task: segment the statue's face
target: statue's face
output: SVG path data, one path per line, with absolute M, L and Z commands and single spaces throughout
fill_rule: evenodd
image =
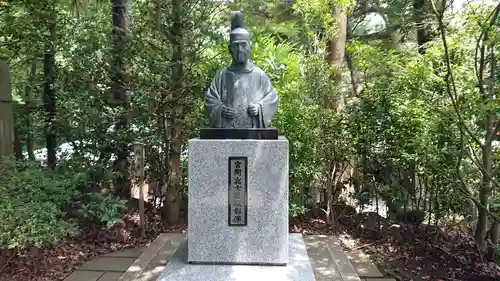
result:
M 235 41 L 231 42 L 229 46 L 229 50 L 235 63 L 245 63 L 249 58 L 251 49 L 251 45 L 250 41 L 246 40 L 243 40 L 239 41 Z

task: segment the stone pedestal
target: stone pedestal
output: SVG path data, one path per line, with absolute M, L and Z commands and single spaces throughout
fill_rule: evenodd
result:
M 189 140 L 188 222 L 188 247 L 187 260 L 191 263 L 222 264 L 286 265 L 289 259 L 288 222 L 288 163 L 289 159 L 288 142 L 283 136 L 275 140 L 193 139 Z
M 315 281 L 315 275 L 309 259 L 305 243 L 301 234 L 290 234 L 290 243 L 287 245 L 290 258 L 286 266 L 239 265 L 215 264 L 189 264 L 185 262 L 187 251 L 185 243 L 181 244 L 172 257 L 157 281 L 256 281 Z M 328 262 L 324 258 L 321 262 L 323 267 Z M 331 278 L 327 280 L 343 280 L 342 278 L 336 279 Z M 187 241 L 188 247 L 192 241 Z M 351 280 L 356 281 L 356 279 Z

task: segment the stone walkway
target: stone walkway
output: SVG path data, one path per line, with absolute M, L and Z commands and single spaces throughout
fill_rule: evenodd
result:
M 395 281 L 395 279 L 388 277 L 384 276 L 378 269 L 372 261 L 371 261 L 369 256 L 360 251 L 349 251 L 345 253 L 358 274 L 361 280 L 366 281 Z
M 76 268 L 64 281 L 118 281 L 119 279 L 143 252 L 144 248 L 134 248 L 132 249 L 127 249 L 123 251 L 106 254 L 95 258 L 85 263 L 81 266 Z
M 186 238 L 186 234 L 161 234 L 146 248 L 134 248 L 97 257 L 77 268 L 65 281 L 156 281 L 170 258 L 181 243 Z M 343 280 L 348 281 L 395 281 L 395 279 L 385 277 L 370 260 L 368 256 L 359 251 L 353 252 L 344 252 L 335 238 L 331 236 L 313 235 L 314 236 L 303 236 L 317 281 Z

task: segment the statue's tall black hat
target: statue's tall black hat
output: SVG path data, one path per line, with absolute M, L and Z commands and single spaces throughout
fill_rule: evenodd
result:
M 243 15 L 241 11 L 232 11 L 231 16 L 231 23 L 230 42 L 231 42 L 243 40 L 250 40 L 250 36 L 249 32 L 245 29 Z

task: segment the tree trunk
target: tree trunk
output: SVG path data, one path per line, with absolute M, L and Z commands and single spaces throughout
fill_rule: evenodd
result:
M 56 80 L 55 48 L 56 40 L 56 14 L 55 7 L 49 6 L 54 4 L 47 3 L 51 12 L 51 16 L 48 20 L 47 31 L 48 31 L 44 48 L 44 58 L 43 62 L 44 70 L 44 76 L 43 99 L 45 115 L 45 133 L 47 153 L 47 166 L 52 169 L 55 168 L 57 162 L 56 153 L 57 146 L 56 131 L 57 127 L 56 120 L 56 94 L 54 89 Z
M 32 62 L 30 71 L 28 75 L 28 80 L 25 89 L 25 118 L 26 136 L 25 134 L 26 142 L 26 146 L 28 158 L 33 161 L 35 160 L 34 149 L 33 124 L 32 112 L 34 106 L 32 93 L 34 88 L 34 81 L 36 76 L 37 58 L 35 57 Z
M 500 224 L 497 222 L 492 222 L 492 225 L 490 231 L 489 229 L 489 234 L 491 241 L 492 244 L 494 245 L 498 245 L 500 236 Z M 492 247 L 489 247 L 488 250 L 488 260 L 493 261 L 495 260 L 496 256 L 496 249 Z
M 178 223 L 180 216 L 180 205 L 179 199 L 181 172 L 180 166 L 181 166 L 180 152 L 181 148 L 180 141 L 176 141 L 172 143 L 170 150 L 171 150 L 170 163 L 169 161 L 170 168 L 169 179 L 167 189 L 166 197 L 167 223 L 172 225 Z
M 16 160 L 23 160 L 22 145 L 19 129 L 17 125 L 18 124 L 14 124 L 14 138 L 13 149 Z
M 327 43 L 327 52 L 326 59 L 333 69 L 332 70 L 332 78 L 337 88 L 341 86 L 342 82 L 342 73 L 341 68 L 344 61 L 345 54 L 345 50 L 347 31 L 347 17 L 340 7 L 332 7 L 332 15 L 336 24 L 337 28 L 337 33 L 335 38 L 331 40 Z M 343 94 L 339 91 L 339 97 L 335 101 L 330 97 L 326 97 L 325 101 L 325 105 L 330 108 L 341 110 L 344 106 L 344 99 Z
M 143 143 L 137 143 L 134 148 L 134 154 L 135 160 L 134 158 L 136 182 L 137 188 L 139 192 L 139 200 L 138 204 L 139 210 L 139 218 L 140 222 L 141 238 L 145 238 L 146 234 L 145 219 L 144 193 L 145 183 L 145 165 L 144 167 L 145 159 L 145 148 Z
M 491 141 L 486 141 L 482 148 L 482 164 L 484 171 L 482 171 L 482 181 L 481 188 L 479 192 L 479 200 L 482 205 L 488 207 L 490 198 L 492 194 L 491 178 L 492 172 L 492 153 L 493 153 Z M 478 220 L 475 232 L 475 238 L 476 242 L 481 250 L 486 250 L 487 246 L 486 239 L 488 228 L 488 216 L 487 212 L 483 208 L 479 208 L 478 213 Z M 495 113 L 490 111 L 487 112 L 486 123 L 486 134 L 488 137 L 493 129 L 493 117 Z
M 326 196 L 325 200 L 326 202 L 326 221 L 327 225 L 333 225 L 334 220 L 333 207 L 333 193 L 334 185 L 336 170 L 336 164 L 331 161 L 328 165 L 328 169 L 327 171 L 328 177 L 326 181 Z
M 496 108 L 486 109 L 483 125 L 485 126 L 485 140 L 481 150 L 482 154 L 482 167 L 481 171 L 482 175 L 482 181 L 481 188 L 479 192 L 479 200 L 481 204 L 487 208 L 489 208 L 489 201 L 493 191 L 491 178 L 493 175 L 493 149 L 492 142 L 497 131 L 496 123 L 500 121 L 496 117 Z M 489 63 L 490 68 L 489 73 L 488 85 L 487 90 L 483 92 L 483 99 L 486 104 L 494 99 L 496 80 L 496 57 L 494 53 L 495 47 L 491 43 L 488 47 L 489 54 L 488 57 L 489 58 L 479 63 L 486 65 Z M 487 246 L 488 216 L 487 212 L 483 208 L 479 208 L 478 213 L 478 220 L 475 235 L 476 242 L 481 250 L 486 250 Z M 488 41 L 489 31 L 485 31 L 483 44 Z M 492 26 L 498 16 L 498 9 L 493 18 L 491 26 Z M 496 226 L 492 229 L 496 231 Z M 495 234 L 490 237 L 494 237 Z
M 346 49 L 345 54 L 345 58 L 350 74 L 353 96 L 357 96 L 361 93 L 363 88 L 361 80 L 361 74 L 357 70 L 354 63 L 354 59 L 353 54 L 349 52 Z M 352 22 L 351 18 L 347 18 L 347 25 L 346 30 L 347 34 L 347 38 L 351 38 L 353 33 L 353 29 Z
M 344 109 L 344 94 L 341 88 L 343 80 L 342 72 L 342 68 L 345 57 L 345 51 L 347 36 L 348 21 L 347 16 L 341 7 L 332 6 L 332 16 L 337 29 L 336 36 L 327 42 L 326 59 L 331 68 L 331 76 L 338 93 L 338 97 L 334 97 L 326 96 L 324 102 L 324 106 L 339 112 Z M 336 178 L 336 172 L 342 169 L 344 163 L 340 162 L 332 163 L 334 169 L 329 169 L 331 174 L 327 175 L 331 183 L 332 186 L 327 188 L 337 188 L 336 184 L 338 181 Z M 333 202 L 332 198 L 333 189 L 326 199 L 327 205 L 328 212 L 330 216 L 330 223 L 333 223 L 333 217 L 331 209 Z M 343 178 L 343 173 L 338 176 Z
M 2 157 L 9 157 L 13 154 L 14 135 L 14 131 L 15 125 L 13 113 L 12 89 L 11 74 L 9 67 L 7 64 L 0 60 L 0 162 Z
M 413 13 L 414 21 L 416 26 L 417 34 L 417 41 L 418 51 L 420 54 L 424 54 L 426 48 L 425 44 L 432 40 L 430 26 L 425 19 L 425 14 L 426 0 L 413 0 Z
M 169 120 L 170 128 L 170 144 L 169 175 L 166 200 L 167 220 L 168 224 L 176 224 L 179 219 L 180 209 L 179 194 L 181 187 L 181 157 L 182 141 L 181 137 L 184 120 L 184 89 L 182 81 L 184 74 L 184 61 L 183 44 L 184 36 L 182 23 L 183 5 L 184 0 L 172 0 L 173 19 L 170 31 L 170 39 L 173 51 L 171 62 L 172 64 L 172 70 L 170 90 L 174 97 L 171 103 L 173 108 L 170 112 Z
M 128 131 L 129 119 L 128 113 L 129 107 L 127 97 L 127 91 L 125 75 L 125 41 L 127 34 L 127 5 L 126 0 L 112 0 L 112 22 L 113 46 L 112 86 L 113 99 L 114 105 L 121 107 L 121 113 L 118 121 L 115 126 L 116 150 L 117 158 L 114 165 L 114 168 L 118 175 L 114 185 L 115 192 L 124 197 L 130 197 L 131 185 L 128 169 L 129 143 Z
M 355 68 L 353 57 L 353 55 L 347 52 L 345 58 L 350 72 L 352 89 L 353 91 L 353 96 L 357 97 L 362 92 L 363 88 L 361 80 L 361 76 L 359 72 Z

